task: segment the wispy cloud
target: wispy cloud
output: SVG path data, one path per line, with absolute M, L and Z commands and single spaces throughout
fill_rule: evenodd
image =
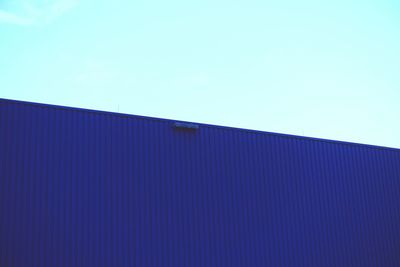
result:
M 57 0 L 49 1 L 45 4 L 40 4 L 38 0 L 34 1 L 22 0 L 16 3 L 15 7 L 13 11 L 8 10 L 0 9 L 0 23 L 5 23 L 17 25 L 21 25 L 25 26 L 30 25 L 49 22 L 63 15 L 72 9 L 78 4 L 79 0 Z
M 15 14 L 8 12 L 0 10 L 0 23 L 4 23 L 20 25 L 28 25 L 32 24 L 33 20 L 27 17 L 19 16 Z

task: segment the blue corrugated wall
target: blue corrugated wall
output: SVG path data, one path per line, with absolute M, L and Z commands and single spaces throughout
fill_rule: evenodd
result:
M 173 127 L 174 121 L 5 100 L 0 100 L 0 267 L 122 267 L 126 266 L 151 267 L 190 267 L 339 266 L 400 266 L 400 150 L 259 132 L 200 124 L 199 130 L 182 130 Z

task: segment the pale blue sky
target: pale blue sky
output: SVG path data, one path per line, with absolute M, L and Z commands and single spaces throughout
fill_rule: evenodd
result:
M 133 114 L 191 121 L 378 145 L 400 148 L 400 2 L 396 0 L 356 1 L 347 0 L 325 1 L 281 1 L 241 0 L 166 1 L 22 0 L 0 0 L 0 97 L 21 100 L 119 112 Z

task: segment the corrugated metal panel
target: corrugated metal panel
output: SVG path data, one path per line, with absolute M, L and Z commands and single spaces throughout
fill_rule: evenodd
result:
M 174 121 L 4 100 L 0 101 L 0 267 L 11 267 L 77 267 L 164 266 L 168 267 L 209 266 L 227 267 L 274 266 L 400 266 L 400 150 L 213 126 L 200 124 L 198 129 L 187 130 L 174 128 Z

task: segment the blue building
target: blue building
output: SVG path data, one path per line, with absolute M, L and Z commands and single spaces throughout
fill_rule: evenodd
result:
M 0 267 L 194 267 L 343 266 L 400 266 L 400 150 L 396 149 L 218 126 L 185 122 L 0 99 Z

